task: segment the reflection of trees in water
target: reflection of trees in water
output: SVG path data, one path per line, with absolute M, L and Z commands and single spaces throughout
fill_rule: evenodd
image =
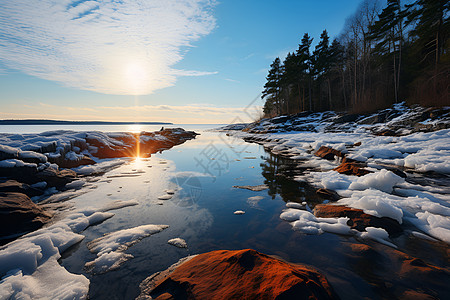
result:
M 277 194 L 279 194 L 285 202 L 291 201 L 300 203 L 305 201 L 309 204 L 315 205 L 316 203 L 320 203 L 323 201 L 315 194 L 315 189 L 305 182 L 298 182 L 292 179 L 294 176 L 302 174 L 306 168 L 302 166 L 302 162 L 298 160 L 294 160 L 278 156 L 266 151 L 266 154 L 262 157 L 263 161 L 260 165 L 262 170 L 262 174 L 265 179 L 265 183 L 269 188 L 268 193 L 274 200 Z

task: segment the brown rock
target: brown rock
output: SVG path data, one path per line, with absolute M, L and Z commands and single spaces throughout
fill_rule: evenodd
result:
M 348 175 L 363 176 L 369 173 L 370 173 L 370 171 L 363 168 L 364 164 L 363 164 L 356 162 L 349 162 L 344 160 L 338 167 L 332 170 L 334 170 L 342 174 Z
M 448 284 L 450 281 L 450 273 L 448 269 L 433 265 L 403 252 L 384 245 L 378 244 L 369 245 L 363 244 L 349 244 L 351 251 L 345 250 L 345 255 L 348 256 L 357 273 L 379 290 L 386 293 L 384 298 L 395 299 L 447 299 L 449 291 Z M 373 273 L 376 269 L 376 275 Z
M 336 155 L 337 156 L 340 157 L 344 157 L 344 154 L 339 151 L 329 147 L 325 146 L 321 146 L 317 152 L 315 152 L 315 155 L 322 158 L 329 160 L 334 160 Z
M 47 182 L 47 187 L 62 187 L 66 185 L 68 183 L 76 179 L 77 176 L 75 172 L 71 170 L 66 169 L 60 170 L 56 170 L 52 168 L 49 167 L 37 173 L 35 177 L 37 178 L 36 182 L 43 181 Z
M 347 217 L 350 219 L 347 223 L 350 227 L 359 231 L 365 231 L 365 227 L 377 227 L 385 229 L 389 234 L 398 234 L 402 232 L 402 229 L 400 225 L 396 220 L 386 217 L 378 217 L 367 214 L 362 210 L 340 205 L 319 204 L 314 207 L 314 215 L 317 217 L 336 218 L 343 217 Z
M 398 136 L 398 134 L 394 131 L 390 129 L 387 129 L 374 133 L 374 135 L 381 136 Z
M 321 197 L 328 200 L 335 201 L 339 200 L 341 198 L 338 193 L 332 190 L 327 189 L 323 188 L 319 188 L 321 189 L 316 190 L 316 194 L 317 194 Z
M 92 165 L 97 163 L 94 160 L 87 156 L 85 156 L 81 159 L 77 160 L 71 160 L 64 158 L 61 157 L 57 158 L 49 158 L 49 162 L 57 164 L 60 168 L 75 168 L 84 165 Z
M 333 299 L 337 298 L 332 288 L 324 276 L 313 269 L 304 265 L 290 264 L 250 249 L 231 251 L 222 250 L 214 251 L 199 255 L 177 266 L 172 273 L 168 274 L 165 278 L 158 278 L 158 274 L 148 278 L 157 280 L 154 285 L 146 280 L 141 284 L 141 295 L 136 299 L 146 299 L 150 296 L 154 299 Z M 153 288 L 147 290 L 148 284 Z
M 21 193 L 25 194 L 30 197 L 41 195 L 42 195 L 44 191 L 40 189 L 34 188 L 25 183 L 21 183 L 15 180 L 7 180 L 3 182 L 0 182 L 0 193 L 11 192 Z
M 0 193 L 0 236 L 1 238 L 0 243 L 5 242 L 14 237 L 38 229 L 51 219 L 51 215 L 47 213 L 41 208 L 30 200 L 30 198 L 24 194 L 20 193 Z

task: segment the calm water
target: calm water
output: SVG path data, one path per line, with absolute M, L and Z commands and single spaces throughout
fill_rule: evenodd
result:
M 89 192 L 67 202 L 75 208 L 100 207 L 115 200 L 137 200 L 140 205 L 114 210 L 115 216 L 98 225 L 90 227 L 82 233 L 87 237 L 63 255 L 59 262 L 72 273 L 84 274 L 91 280 L 90 299 L 134 299 L 139 293 L 139 282 L 155 272 L 163 270 L 187 255 L 222 249 L 240 249 L 251 248 L 264 253 L 278 256 L 288 261 L 312 265 L 325 274 L 342 299 L 367 298 L 373 299 L 390 298 L 390 293 L 384 286 L 385 279 L 395 283 L 400 279 L 389 273 L 389 266 L 383 266 L 384 261 L 352 259 L 348 252 L 348 245 L 357 242 L 354 238 L 326 233 L 318 236 L 301 234 L 292 230 L 290 225 L 278 217 L 288 201 L 307 202 L 312 207 L 321 201 L 308 185 L 289 180 L 284 174 L 289 175 L 295 162 L 270 155 L 259 145 L 246 143 L 219 133 L 201 131 L 201 135 L 195 139 L 146 159 L 132 161 L 99 177 L 94 177 L 84 189 Z M 146 238 L 127 250 L 134 258 L 124 263 L 119 269 L 104 274 L 94 275 L 85 272 L 84 267 L 85 262 L 94 260 L 96 256 L 88 251 L 86 243 L 104 234 L 145 224 L 168 224 L 170 228 Z M 439 247 L 421 242 L 399 239 L 395 242 L 420 257 L 441 266 L 447 264 L 445 253 L 438 255 Z M 232 187 L 236 185 L 259 185 L 265 183 L 270 189 L 257 192 Z M 178 189 L 173 198 L 159 206 L 157 197 L 165 194 L 165 189 Z M 180 249 L 167 244 L 168 240 L 177 237 L 185 239 L 189 249 Z M 235 210 L 245 210 L 245 215 L 233 215 Z
M 135 124 L 131 125 L 0 125 L 0 133 L 39 133 L 47 131 L 60 130 L 87 131 L 119 132 L 138 131 L 146 131 L 150 132 L 159 130 L 163 126 L 167 128 L 181 127 L 187 130 L 204 130 L 221 126 L 224 124 L 183 124 L 161 125 L 144 125 Z

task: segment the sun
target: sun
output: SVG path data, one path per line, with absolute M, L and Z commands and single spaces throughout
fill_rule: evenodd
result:
M 125 70 L 125 77 L 130 90 L 136 95 L 140 94 L 145 91 L 148 84 L 149 73 L 147 69 L 143 63 L 137 62 L 133 62 L 126 65 Z

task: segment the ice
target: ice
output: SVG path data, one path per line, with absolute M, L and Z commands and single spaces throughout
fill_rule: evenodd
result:
M 55 224 L 28 234 L 4 246 L 0 251 L 0 274 L 2 278 L 0 282 L 0 299 L 86 299 L 89 288 L 89 280 L 84 276 L 69 273 L 65 268 L 59 265 L 58 260 L 63 252 L 80 241 L 85 237 L 77 233 L 89 226 L 109 217 L 113 214 L 96 212 L 89 216 L 79 213 L 73 213 Z
M 21 160 L 15 159 L 8 159 L 4 160 L 1 160 L 0 163 L 0 167 L 5 168 L 24 167 L 32 167 L 36 168 L 37 166 L 37 164 L 33 163 L 27 163 Z
M 354 230 L 351 229 L 347 224 L 348 218 L 316 218 L 311 212 L 303 210 L 289 208 L 283 212 L 280 216 L 280 218 L 286 221 L 290 222 L 294 230 L 300 231 L 306 234 L 322 234 L 323 232 L 327 232 L 345 235 L 350 235 L 354 234 Z
M 247 200 L 247 202 L 250 206 L 255 207 L 257 207 L 260 200 L 264 199 L 264 197 L 262 196 L 252 196 L 254 197 L 249 197 Z
M 301 209 L 305 206 L 301 204 L 296 202 L 287 202 L 286 205 L 287 208 Z
M 86 263 L 86 268 L 90 271 L 96 273 L 102 273 L 107 272 L 116 268 L 129 259 L 133 258 L 133 256 L 124 253 L 127 249 L 137 243 L 144 238 L 160 232 L 170 226 L 166 225 L 154 225 L 150 224 L 122 230 L 107 234 L 88 243 L 87 246 L 90 251 L 97 254 L 97 257 L 94 261 Z
M 187 244 L 185 240 L 181 238 L 173 238 L 168 241 L 168 244 L 172 245 L 179 248 L 187 248 Z
M 389 236 L 387 232 L 387 231 L 382 228 L 368 227 L 366 227 L 366 231 L 361 233 L 360 237 L 364 239 L 368 239 L 369 238 L 377 241 L 383 244 L 390 246 L 394 248 L 398 247 L 389 241 Z
M 239 210 L 234 211 L 234 214 L 237 215 L 241 215 L 245 214 L 245 211 Z
M 349 189 L 356 190 L 364 190 L 370 188 L 377 189 L 386 192 L 392 192 L 394 186 L 403 182 L 404 182 L 404 179 L 388 170 L 383 169 L 378 172 L 368 174 L 358 178 L 349 185 Z

